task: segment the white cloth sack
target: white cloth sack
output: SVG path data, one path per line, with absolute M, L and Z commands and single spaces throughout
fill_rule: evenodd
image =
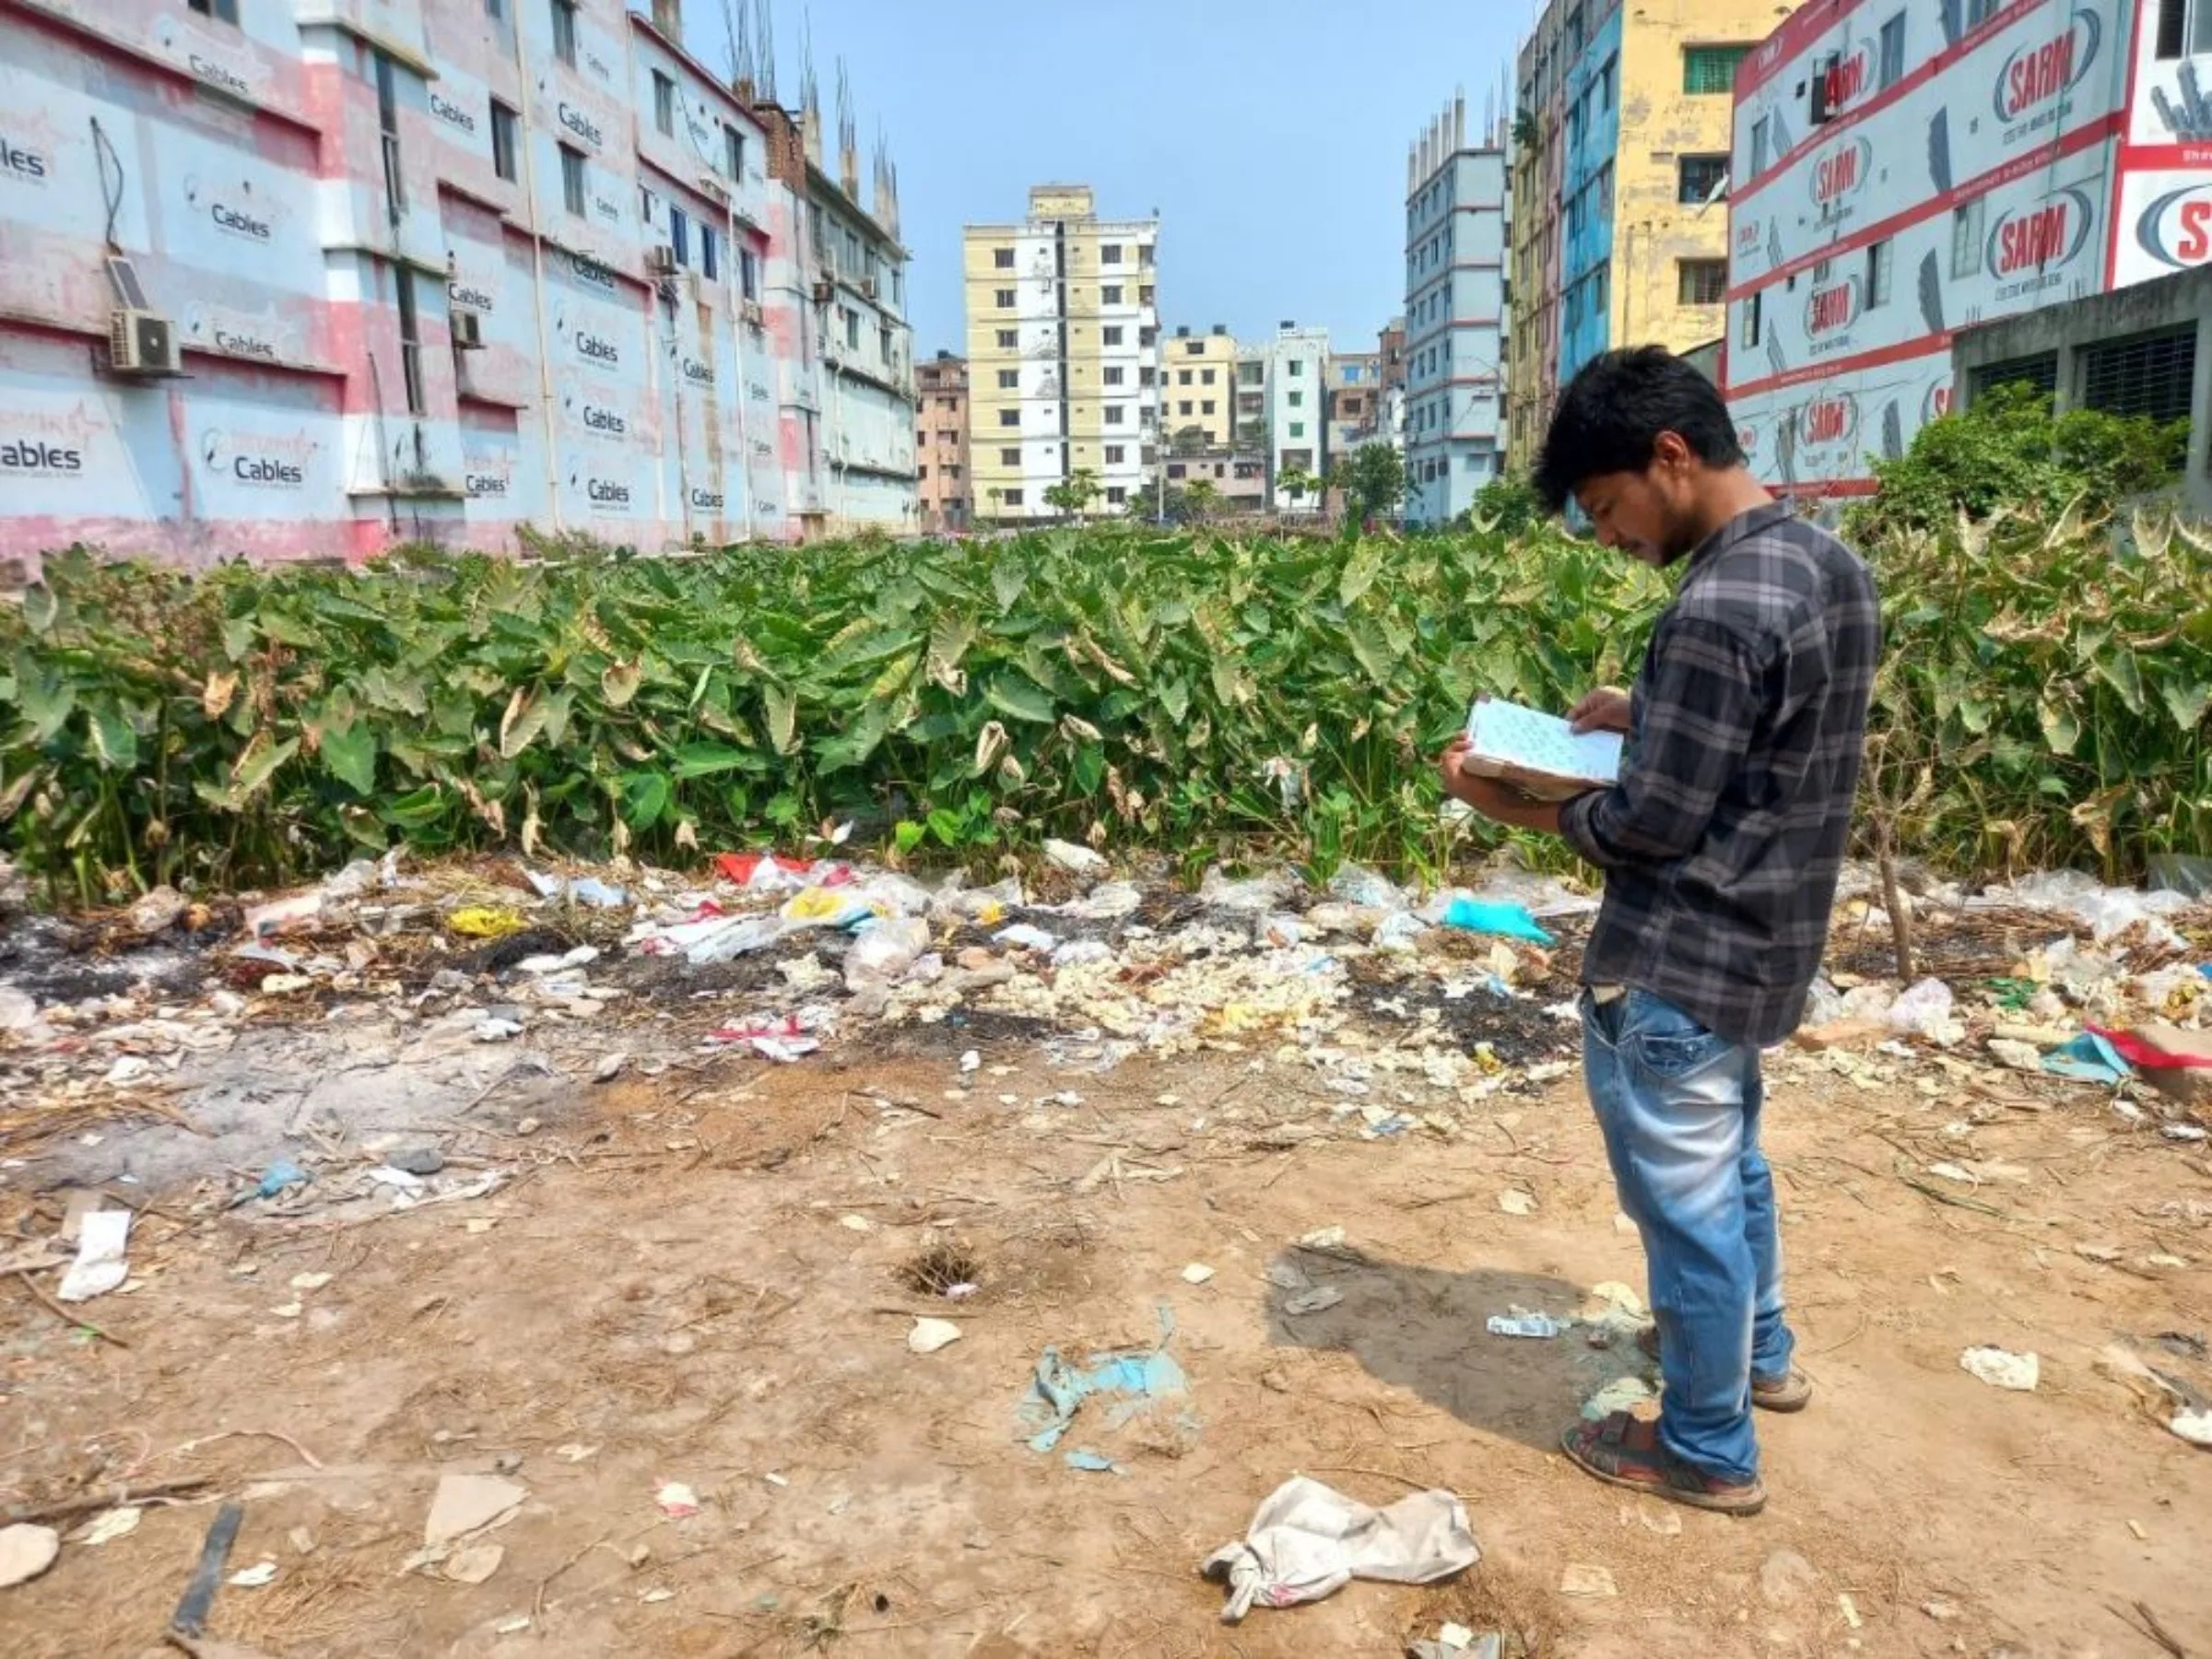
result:
M 1239 1622 L 1257 1601 L 1277 1608 L 1325 1598 L 1353 1578 L 1425 1584 L 1475 1565 L 1480 1555 L 1460 1500 L 1447 1490 L 1417 1492 L 1382 1510 L 1371 1509 L 1308 1477 L 1296 1477 L 1277 1488 L 1258 1506 L 1244 1539 L 1223 1546 L 1202 1564 L 1205 1577 L 1228 1583 L 1230 1597 L 1221 1615 L 1223 1623 Z

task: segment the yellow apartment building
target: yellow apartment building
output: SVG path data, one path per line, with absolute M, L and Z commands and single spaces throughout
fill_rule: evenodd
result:
M 1224 325 L 1217 324 L 1201 335 L 1183 326 L 1161 342 L 1159 368 L 1160 393 L 1160 424 L 1171 449 L 1229 448 L 1233 444 L 1237 344 Z M 1194 428 L 1203 441 L 1187 436 Z
M 1157 276 L 1158 219 L 1101 219 L 1088 185 L 1042 183 L 1030 190 L 1027 218 L 1018 223 L 970 225 L 964 229 L 963 272 L 970 369 L 969 421 L 970 511 L 976 523 L 1055 517 L 1046 491 L 1080 470 L 1092 474 L 1102 487 L 1091 511 L 1113 514 L 1142 507 L 1161 440 Z

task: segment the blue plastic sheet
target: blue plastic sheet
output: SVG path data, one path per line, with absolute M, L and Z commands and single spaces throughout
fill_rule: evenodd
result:
M 2132 1066 L 2106 1039 L 2093 1032 L 2085 1032 L 2045 1054 L 2041 1063 L 2044 1071 L 2074 1081 L 2115 1087 L 2134 1075 Z
M 1546 947 L 1555 944 L 1554 936 L 1542 927 L 1524 906 L 1512 903 L 1478 900 L 1462 897 L 1450 901 L 1442 919 L 1445 925 L 1469 931 L 1522 939 Z
M 1041 1350 L 1031 1382 L 1018 1406 L 1018 1418 L 1030 1449 L 1040 1453 L 1051 1453 L 1072 1426 L 1078 1408 L 1094 1396 L 1107 1403 L 1103 1426 L 1116 1429 L 1163 1401 L 1188 1398 L 1188 1381 L 1178 1361 L 1165 1350 L 1174 1330 L 1172 1312 L 1163 1302 L 1159 1310 L 1161 1341 L 1154 1348 L 1093 1353 L 1080 1369 L 1069 1363 L 1053 1346 Z M 1195 1418 L 1185 1411 L 1182 1425 L 1195 1428 Z M 1069 1453 L 1071 1465 L 1077 1456 L 1097 1456 L 1088 1453 Z

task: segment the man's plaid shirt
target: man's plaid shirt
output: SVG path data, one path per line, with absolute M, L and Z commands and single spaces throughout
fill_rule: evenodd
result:
M 1880 641 L 1878 600 L 1867 568 L 1835 538 L 1776 503 L 1737 516 L 1695 551 L 1676 598 L 1658 622 L 1632 695 L 1632 728 L 1617 785 L 1573 799 L 1561 811 L 1561 832 L 1580 854 L 1606 872 L 1604 903 L 1583 960 L 1586 985 L 1640 987 L 1678 1006 L 1723 1038 L 1766 1047 L 1794 1030 L 1822 956 L 1850 825 Z

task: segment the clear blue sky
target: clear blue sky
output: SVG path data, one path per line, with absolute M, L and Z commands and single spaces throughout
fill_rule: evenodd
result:
M 1470 138 L 1534 9 L 1528 0 L 1441 5 L 1435 0 L 1124 0 L 1110 8 L 1070 0 L 825 0 L 812 9 L 814 55 L 827 124 L 834 130 L 835 59 L 846 59 L 865 159 L 880 123 L 899 167 L 903 239 L 912 252 L 909 294 L 917 358 L 965 346 L 959 259 L 962 225 L 1020 218 L 1032 182 L 1090 182 L 1103 215 L 1161 215 L 1159 295 L 1163 328 L 1226 324 L 1241 338 L 1270 334 L 1281 319 L 1327 326 L 1338 349 L 1373 349 L 1376 332 L 1402 308 L 1405 161 L 1408 141 L 1462 84 L 1468 97 Z M 802 0 L 775 0 L 781 100 L 797 102 Z M 688 0 L 688 31 L 700 56 L 722 63 L 724 30 L 718 0 Z

